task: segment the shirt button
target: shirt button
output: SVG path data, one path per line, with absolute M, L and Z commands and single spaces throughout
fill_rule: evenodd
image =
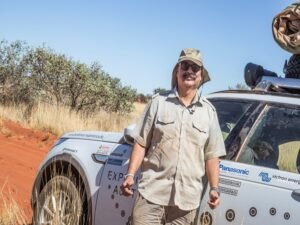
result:
M 174 177 L 172 176 L 168 178 L 169 180 L 173 181 L 174 179 Z

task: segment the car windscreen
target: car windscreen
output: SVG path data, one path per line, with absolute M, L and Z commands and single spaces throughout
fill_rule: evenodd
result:
M 211 99 L 208 100 L 213 104 L 216 109 L 220 126 L 222 133 L 224 141 L 226 140 L 230 133 L 252 104 L 251 102 L 240 101 L 236 100 L 220 99 L 217 100 Z
M 248 138 L 241 151 L 238 158 L 239 162 L 261 166 L 272 168 L 295 173 L 300 173 L 300 108 L 293 107 L 282 104 L 278 106 L 267 105 L 262 114 L 250 132 Z

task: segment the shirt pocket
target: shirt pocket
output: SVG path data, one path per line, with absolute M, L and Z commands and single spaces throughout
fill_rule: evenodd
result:
M 156 132 L 155 136 L 156 136 L 155 140 L 156 142 L 160 142 L 163 140 L 161 139 L 170 138 L 174 138 L 176 133 L 175 126 L 175 118 L 174 116 L 166 115 L 162 115 L 157 118 L 156 125 Z
M 206 126 L 198 121 L 193 121 L 192 124 L 192 129 L 190 129 L 190 135 L 189 133 L 190 140 L 192 143 L 198 146 L 204 147 L 205 144 L 208 138 L 208 134 L 209 130 Z

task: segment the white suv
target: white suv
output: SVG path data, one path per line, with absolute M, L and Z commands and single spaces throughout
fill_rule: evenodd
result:
M 218 92 L 206 96 L 216 108 L 228 155 L 220 163 L 220 181 L 221 203 L 216 210 L 211 210 L 207 204 L 207 192 L 204 190 L 195 224 L 208 225 L 243 225 L 261 225 L 265 224 L 280 225 L 284 224 L 291 225 L 300 224 L 300 84 L 300 80 L 296 79 L 279 78 L 273 73 L 253 64 L 248 64 L 245 69 L 245 79 L 247 84 L 254 89 L 246 91 L 239 90 Z M 74 132 L 63 135 L 56 143 L 40 166 L 34 185 L 32 194 L 33 224 L 60 224 L 125 225 L 130 224 L 132 207 L 135 196 L 129 198 L 122 195 L 120 188 L 126 172 L 132 147 L 131 129 L 127 128 L 123 133 L 97 132 Z

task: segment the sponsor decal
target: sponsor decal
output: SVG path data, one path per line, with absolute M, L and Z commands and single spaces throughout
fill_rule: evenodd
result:
M 209 212 L 205 211 L 201 214 L 200 219 L 200 224 L 203 225 L 212 225 L 213 219 L 212 214 Z
M 295 183 L 299 185 L 300 185 L 300 180 L 298 179 L 290 178 L 278 175 L 273 175 L 272 178 L 278 180 L 280 182 L 284 182 Z
M 111 155 L 114 156 L 122 157 L 123 155 L 124 154 L 112 152 Z
M 285 220 L 289 220 L 290 218 L 290 213 L 286 212 L 284 214 L 284 218 Z
M 238 194 L 238 190 L 234 189 L 226 188 L 228 187 L 219 186 L 219 189 L 220 193 L 229 194 L 227 195 L 237 196 Z
M 270 208 L 269 212 L 271 216 L 272 214 L 272 216 L 276 215 L 276 208 L 272 207 L 273 208 Z
M 99 150 L 105 150 L 103 151 L 107 150 L 106 151 L 110 150 L 110 146 L 101 144 L 99 147 Z
M 235 211 L 232 209 L 228 209 L 225 214 L 225 217 L 227 221 L 232 222 L 235 218 Z
M 88 134 L 76 133 L 72 133 L 74 134 L 70 134 L 67 136 L 82 137 L 86 137 L 91 138 L 102 139 L 105 137 L 102 135 L 98 135 Z
M 268 182 L 266 183 L 270 182 L 272 178 L 268 176 L 270 175 L 269 174 L 265 172 L 261 172 L 259 175 L 259 178 L 260 176 L 263 182 Z
M 116 181 L 118 182 L 124 178 L 124 174 L 123 173 L 110 170 L 109 170 L 107 175 L 107 179 L 111 181 Z
M 241 182 L 228 179 L 223 178 L 219 178 L 219 183 L 222 184 L 235 187 L 239 187 L 241 186 Z
M 280 182 L 282 182 L 286 183 L 288 179 L 289 178 L 278 175 L 273 175 L 272 178 Z
M 119 166 L 121 166 L 123 162 L 123 160 L 117 159 L 109 158 L 107 162 L 107 164 Z
M 278 175 L 269 175 L 269 173 L 265 172 L 261 172 L 259 175 L 259 177 L 261 177 L 263 182 L 270 182 L 272 179 L 278 181 L 276 182 L 289 183 L 294 183 L 300 185 L 300 179 L 289 178 L 284 176 Z
M 109 170 L 107 174 L 107 179 L 112 182 L 108 185 L 108 189 L 113 191 L 112 192 L 111 199 L 115 199 L 118 196 L 122 196 L 123 194 L 121 187 L 123 181 L 125 176 L 123 172 L 113 171 L 114 170 Z M 139 176 L 136 176 L 135 178 L 135 182 L 137 185 L 139 178 Z M 135 186 L 131 189 L 134 193 L 137 189 Z M 134 196 L 136 195 L 132 195 L 132 199 Z
M 255 217 L 257 214 L 257 209 L 255 207 L 251 207 L 249 210 L 249 215 L 253 217 Z
M 241 175 L 249 175 L 249 170 L 245 169 L 241 169 L 232 167 L 226 166 L 222 164 L 220 164 L 219 167 L 222 172 L 226 172 L 235 173 Z
M 298 179 L 288 178 L 288 182 L 298 183 L 296 184 L 300 185 L 300 180 Z
M 108 155 L 110 154 L 111 148 L 109 145 L 105 145 L 101 144 L 99 147 L 98 152 L 97 150 L 97 154 Z

